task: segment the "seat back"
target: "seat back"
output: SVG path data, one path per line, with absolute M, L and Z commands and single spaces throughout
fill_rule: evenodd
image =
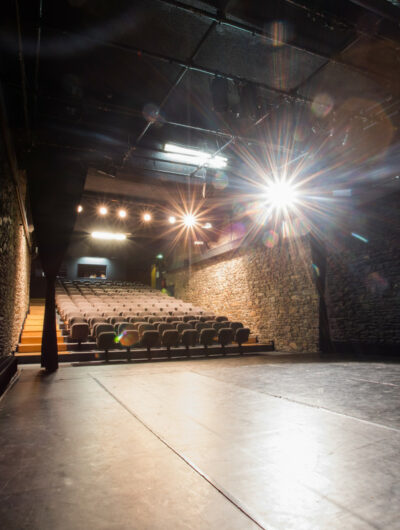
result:
M 87 323 L 74 323 L 71 327 L 71 338 L 73 341 L 82 342 L 86 341 L 88 337 L 89 333 L 89 327 Z
M 240 346 L 244 343 L 248 341 L 249 336 L 250 332 L 250 330 L 251 329 L 242 327 L 237 329 L 235 335 L 235 343 L 236 341 L 239 345 Z
M 148 330 L 144 330 L 140 341 L 142 346 L 147 348 L 149 350 L 153 347 L 157 346 L 159 343 L 159 336 L 158 331 L 157 331 L 153 329 L 146 329 Z
M 120 344 L 128 349 L 137 345 L 138 345 L 139 341 L 139 334 L 138 330 L 132 329 L 126 329 L 122 332 L 122 336 L 120 336 Z
M 191 325 L 185 322 L 181 323 L 179 323 L 176 327 L 176 329 L 180 335 L 181 335 L 184 330 L 187 329 L 192 329 Z
M 199 320 L 195 318 L 193 314 L 188 314 L 183 317 L 183 321 L 186 322 L 188 322 L 194 320 Z
M 198 332 L 194 329 L 187 329 L 183 330 L 181 339 L 183 344 L 188 348 L 191 346 L 195 346 L 198 342 L 198 336 L 199 336 Z
M 122 322 L 118 324 L 118 335 L 122 335 L 120 334 L 123 333 L 124 330 L 133 330 L 134 328 L 133 324 L 129 322 Z
M 114 332 L 114 327 L 112 324 L 104 323 L 97 323 L 99 324 L 95 324 L 93 333 L 96 338 L 98 337 L 100 333 L 107 332 Z
M 177 346 L 179 342 L 179 334 L 177 330 L 174 330 L 168 329 L 163 331 L 161 338 L 162 345 L 167 346 L 165 347 L 169 348 L 173 346 Z
M 237 329 L 242 328 L 244 327 L 242 323 L 241 322 L 233 321 L 235 322 L 230 322 L 230 326 L 234 331 L 236 334 Z
M 115 346 L 115 335 L 114 331 L 105 331 L 101 333 L 96 337 L 96 344 L 98 349 L 103 350 L 106 352 L 111 349 L 116 347 Z
M 234 329 L 225 327 L 218 330 L 218 342 L 223 346 L 227 345 L 232 343 L 234 338 Z
M 217 333 L 215 329 L 206 327 L 206 328 L 201 329 L 200 334 L 200 344 L 201 344 L 206 347 L 212 344 L 213 344 L 213 340 Z
M 145 323 L 140 323 L 137 328 L 139 332 L 139 336 L 142 337 L 145 331 L 149 331 L 153 330 L 154 332 L 154 326 L 153 324 Z M 158 335 L 158 332 L 157 333 Z
M 228 318 L 225 316 L 216 316 L 215 319 L 218 322 L 228 321 Z
M 221 329 L 224 328 L 228 328 L 230 327 L 229 322 L 225 321 L 219 322 L 215 321 L 211 327 L 213 327 L 217 332 Z
M 195 324 L 195 328 L 199 333 L 204 329 L 210 328 L 209 327 L 209 325 L 204 322 L 198 322 Z
M 175 326 L 171 323 L 170 323 L 163 322 L 158 324 L 157 329 L 160 335 L 166 330 L 174 330 L 175 328 Z

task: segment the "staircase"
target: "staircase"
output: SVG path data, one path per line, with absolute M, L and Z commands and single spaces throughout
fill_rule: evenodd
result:
M 44 299 L 30 299 L 30 310 L 25 321 L 20 341 L 16 355 L 40 355 L 41 353 L 42 333 L 44 317 L 45 303 Z M 67 344 L 66 344 L 59 328 L 58 323 L 56 323 L 57 339 L 58 351 L 67 351 Z

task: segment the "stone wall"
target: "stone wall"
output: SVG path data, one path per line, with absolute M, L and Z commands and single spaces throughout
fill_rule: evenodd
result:
M 229 319 L 241 321 L 259 336 L 260 341 L 274 340 L 276 350 L 315 352 L 319 350 L 319 298 L 313 277 L 312 269 L 311 249 L 309 239 L 305 237 L 297 240 L 295 245 L 284 242 L 271 248 L 259 245 L 230 252 L 194 265 L 190 268 L 183 268 L 167 273 L 167 283 L 174 286 L 175 296 L 217 313 L 227 315 Z
M 8 355 L 16 348 L 23 323 L 28 308 L 29 298 L 30 254 L 20 216 L 14 184 L 6 164 L 2 163 L 0 167 L 0 289 L 0 356 Z M 25 180 L 21 177 L 22 190 L 24 194 Z
M 395 194 L 361 207 L 355 212 L 346 237 L 336 241 L 328 255 L 327 265 L 327 305 L 331 338 L 336 343 L 386 344 L 400 344 L 400 194 Z M 364 237 L 364 241 L 351 234 L 351 230 L 355 234 Z

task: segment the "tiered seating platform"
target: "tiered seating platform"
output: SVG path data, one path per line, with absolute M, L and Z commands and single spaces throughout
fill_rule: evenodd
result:
M 59 351 L 59 361 L 83 361 L 121 359 L 132 360 L 184 358 L 199 356 L 232 355 L 270 351 L 274 349 L 273 343 L 258 345 L 256 337 L 252 337 L 249 329 L 243 323 L 230 321 L 226 316 L 215 314 L 139 283 L 127 282 L 92 281 L 59 281 L 56 290 L 56 301 L 58 325 L 66 346 L 66 351 Z M 21 350 L 18 354 L 21 362 L 38 362 L 41 355 L 25 355 Z

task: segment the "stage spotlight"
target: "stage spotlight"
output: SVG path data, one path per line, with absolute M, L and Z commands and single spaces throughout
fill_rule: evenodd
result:
M 152 220 L 152 216 L 149 212 L 145 212 L 143 215 L 143 221 L 148 222 L 150 222 Z
M 194 215 L 192 214 L 185 214 L 183 217 L 183 222 L 186 227 L 190 228 L 195 226 L 196 224 L 196 219 Z
M 91 233 L 92 237 L 96 239 L 109 240 L 117 240 L 121 241 L 126 239 L 126 235 L 121 233 L 101 232 L 95 231 Z
M 80 213 L 84 210 L 83 209 L 82 205 L 78 205 L 77 210 L 78 213 Z
M 100 206 L 98 210 L 99 214 L 103 216 L 108 214 L 108 208 L 105 206 Z
M 127 217 L 127 213 L 126 210 L 122 209 L 121 208 L 118 212 L 118 216 L 121 218 L 125 218 Z
M 196 240 L 195 242 L 194 240 L 194 245 L 203 245 L 204 243 L 204 241 Z
M 202 228 L 205 229 L 210 229 L 212 228 L 212 224 L 208 222 L 204 224 Z
M 266 192 L 266 199 L 268 204 L 274 209 L 278 211 L 292 207 L 296 203 L 297 199 L 297 194 L 294 186 L 289 182 L 282 180 L 275 180 L 270 183 L 267 187 Z
M 163 253 L 162 255 L 161 253 L 157 255 L 156 258 L 159 259 L 163 259 L 164 255 L 163 257 Z
M 176 217 L 174 216 L 170 216 L 168 220 L 170 224 L 175 224 L 176 222 Z

